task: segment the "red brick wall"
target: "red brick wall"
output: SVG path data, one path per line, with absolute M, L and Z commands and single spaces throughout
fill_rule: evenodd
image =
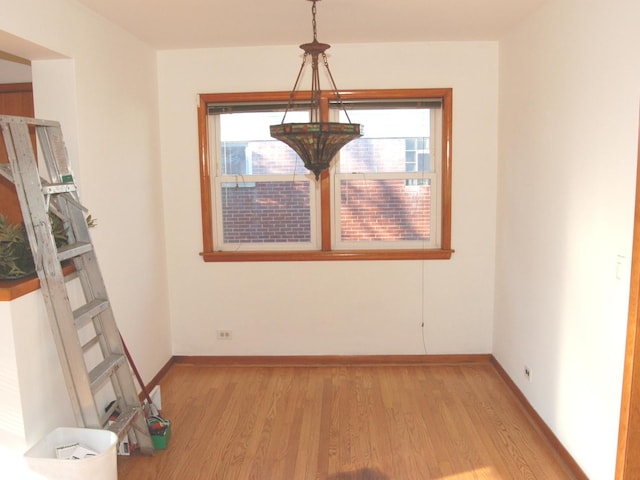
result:
M 362 180 L 343 180 L 341 187 L 341 237 L 343 241 L 388 240 L 427 240 L 430 234 L 430 218 L 431 190 L 430 185 L 407 185 L 405 179 L 381 180 L 371 176 Z M 310 212 L 309 185 L 305 182 L 250 182 L 252 178 L 248 175 L 238 180 L 238 185 L 228 184 L 222 191 L 222 205 L 225 243 L 310 242 Z M 404 138 L 381 141 L 364 139 L 350 144 L 343 150 L 343 172 L 373 172 L 380 168 L 388 172 L 404 172 L 405 150 Z M 291 180 L 295 180 L 293 172 L 302 175 L 308 173 L 293 151 L 279 142 L 269 141 L 265 142 L 252 142 L 252 175 L 277 174 L 291 175 Z
M 394 179 L 392 180 L 368 180 L 342 181 L 341 190 L 341 240 L 346 241 L 380 240 L 393 241 L 429 240 L 430 232 L 430 205 L 431 189 L 429 185 L 407 186 L 404 179 Z
M 222 207 L 224 227 L 223 235 L 225 243 L 306 242 L 310 241 L 310 205 L 308 182 L 258 182 L 250 186 L 229 186 L 222 189 Z

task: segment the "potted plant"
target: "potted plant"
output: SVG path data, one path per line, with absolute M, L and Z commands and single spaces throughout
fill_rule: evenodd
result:
M 0 280 L 13 280 L 25 277 L 35 273 L 35 267 L 24 223 L 16 224 L 9 223 L 4 215 L 0 213 Z M 61 219 L 55 215 L 50 214 L 53 234 L 58 247 L 67 243 L 67 236 L 65 227 Z

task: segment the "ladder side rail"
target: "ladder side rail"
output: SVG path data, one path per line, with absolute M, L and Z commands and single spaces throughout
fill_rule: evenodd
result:
M 121 436 L 127 433 L 132 436 L 131 440 L 138 446 L 144 455 L 153 455 L 154 449 L 153 443 L 149 433 L 144 413 L 133 378 L 130 365 L 123 353 L 124 361 L 111 375 L 111 384 L 118 400 L 118 405 L 122 417 L 134 417 L 125 421 L 130 423 L 132 428 L 119 431 L 117 427 L 113 431 Z M 119 355 L 123 345 L 120 339 L 120 335 L 113 317 L 113 310 L 109 308 L 94 316 L 93 321 L 96 332 L 102 330 L 99 340 L 101 348 Z M 109 344 L 105 349 L 103 345 L 104 341 Z M 132 410 L 138 413 L 132 415 Z
M 74 180 L 60 128 L 43 127 L 42 143 L 48 172 L 52 182 L 61 183 Z M 74 260 L 87 303 L 97 298 L 108 299 L 108 295 L 95 250 L 77 256 Z M 104 359 L 113 354 L 125 356 L 124 348 L 111 305 L 92 318 L 94 328 Z M 69 236 L 75 241 L 92 243 L 87 223 L 76 191 L 74 197 L 75 203 L 67 195 L 56 197 L 58 207 L 66 214 L 70 228 Z M 129 364 L 126 360 L 111 376 L 111 384 L 120 403 L 120 407 L 123 412 L 141 406 Z M 140 414 L 136 415 L 132 423 L 134 435 L 141 449 L 147 453 L 153 452 L 153 445 L 148 434 L 148 428 L 141 407 Z
M 61 172 L 60 165 L 64 163 L 64 159 L 56 158 L 60 155 L 66 155 L 66 150 L 59 126 L 36 126 L 37 135 L 41 148 L 42 154 L 48 175 L 51 182 L 59 184 L 63 183 L 63 175 L 67 175 L 71 172 L 65 173 Z M 76 209 L 83 210 L 76 191 L 61 195 L 57 195 L 53 197 L 53 203 L 55 207 L 65 218 L 63 218 L 67 225 L 72 221 L 71 214 L 76 213 Z M 77 228 L 72 228 L 67 231 L 70 244 L 77 241 L 91 242 L 87 231 L 85 236 L 78 236 Z M 83 213 L 81 211 L 79 216 L 84 218 Z M 73 184 L 73 176 L 71 175 L 70 179 Z M 63 167 L 63 171 L 69 169 Z
M 97 299 L 108 300 L 108 294 L 104 280 L 100 270 L 95 249 L 73 258 L 83 292 L 87 303 Z M 99 336 L 99 341 L 103 356 L 106 358 L 112 354 L 124 355 L 124 350 L 120 340 L 119 332 L 111 305 L 93 318 L 94 329 Z M 79 241 L 91 243 L 90 236 L 83 211 L 75 204 L 62 197 L 57 199 L 59 208 L 67 215 L 69 222 L 69 237 Z
M 125 362 L 115 373 L 117 380 L 114 384 L 118 384 L 121 388 L 122 394 L 122 398 L 125 403 L 124 409 L 134 408 L 137 412 L 131 424 L 133 428 L 129 430 L 129 434 L 133 434 L 135 441 L 143 454 L 148 455 L 153 455 L 154 451 L 153 442 L 150 435 L 145 415 L 138 396 L 133 379 L 129 363 Z
M 53 120 L 47 120 L 28 117 L 19 116 L 0 114 L 0 123 L 5 124 L 18 124 L 38 126 L 58 126 L 61 124 L 57 121 Z
M 66 149 L 60 127 L 43 126 L 38 128 L 40 134 L 39 138 L 47 171 L 52 182 L 57 183 L 74 182 L 73 174 L 69 165 Z M 89 303 L 97 299 L 107 299 L 106 287 L 97 264 L 97 259 L 93 250 L 84 254 L 73 258 L 86 302 Z M 55 197 L 54 202 L 57 208 L 64 215 L 67 228 L 67 234 L 70 242 L 81 242 L 92 243 L 84 215 L 84 210 L 81 205 L 76 191 L 73 196 L 62 195 Z M 114 352 L 103 333 L 104 329 L 100 319 L 92 318 L 95 332 L 104 358 L 108 358 Z
M 67 229 L 69 243 L 80 242 L 92 243 L 87 228 L 81 228 L 85 226 L 84 217 L 85 208 L 81 205 L 72 173 L 70 168 L 60 126 L 58 125 L 40 126 L 36 127 L 39 142 L 41 146 L 42 154 L 50 182 L 57 185 L 67 184 L 74 187 L 71 191 L 58 195 L 53 195 L 52 200 L 53 208 L 61 213 L 67 227 L 72 227 Z
M 42 141 L 47 169 L 52 181 L 58 183 L 73 181 L 74 176 L 69 162 L 60 127 L 43 127 Z M 107 299 L 108 295 L 95 252 L 91 251 L 78 257 L 76 267 L 81 273 L 80 277 L 87 302 L 99 298 Z M 124 350 L 115 318 L 111 307 L 93 318 L 96 333 L 101 333 L 100 342 L 105 358 L 112 354 L 124 355 Z M 83 211 L 65 197 L 60 196 L 59 204 L 68 216 L 71 229 L 70 233 L 76 241 L 91 242 L 90 234 Z M 126 375 L 116 375 L 119 385 L 113 387 L 121 389 L 123 398 L 128 406 L 139 404 L 139 399 L 133 382 L 128 385 L 131 376 L 128 371 Z M 45 141 L 48 148 L 44 147 Z
M 64 322 L 59 321 L 59 316 L 72 314 L 68 303 L 54 301 L 53 297 L 60 297 L 68 299 L 66 289 L 57 279 L 62 278 L 62 273 L 59 264 L 57 266 L 60 271 L 57 276 L 55 261 L 51 266 L 51 262 L 43 263 L 43 252 L 39 245 L 49 249 L 50 256 L 55 247 L 51 245 L 50 224 L 42 195 L 31 195 L 30 192 L 39 190 L 40 178 L 26 122 L 15 122 L 10 124 L 2 123 L 3 136 L 13 174 L 13 178 L 23 214 L 26 231 L 34 257 L 34 261 L 41 286 L 41 290 L 48 313 L 49 322 L 58 354 L 62 364 L 62 369 L 76 421 L 79 426 L 87 426 L 83 406 L 80 401 L 81 396 L 77 389 L 83 383 L 73 381 L 76 375 L 86 375 L 85 370 L 79 373 L 71 367 L 76 359 L 72 358 L 75 345 L 67 345 L 69 339 L 77 339 L 75 332 L 69 336 L 68 328 L 64 328 Z M 47 272 L 53 272 L 53 277 L 47 277 Z M 25 184 L 26 179 L 30 179 L 31 184 Z M 39 209 L 44 215 L 36 215 Z
M 99 313 L 92 318 L 94 328 L 104 359 L 113 354 L 125 357 L 125 362 L 115 369 L 110 378 L 122 415 L 134 408 L 138 411 L 131 422 L 132 429 L 121 431 L 120 435 L 128 432 L 143 453 L 147 455 L 153 455 L 154 449 L 144 414 L 129 364 L 125 356 L 124 349 L 111 304 L 109 307 Z M 91 250 L 73 260 L 82 264 L 79 277 L 86 296 L 93 296 L 97 298 L 108 298 L 105 285 L 99 270 L 95 251 Z M 83 217 L 71 221 L 81 230 L 88 229 L 86 222 Z M 77 262 L 75 268 L 79 268 Z M 104 423 L 101 427 L 107 427 Z
M 62 190 L 66 188 L 69 190 L 59 195 L 54 195 L 54 199 L 64 198 L 68 202 L 84 212 L 88 210 L 81 205 L 77 187 L 67 154 L 67 150 L 64 141 L 60 125 L 58 125 L 40 126 L 36 127 L 38 133 L 38 137 L 41 147 L 47 172 L 51 183 L 55 185 L 57 189 Z M 90 239 L 87 231 L 86 237 L 83 236 L 70 238 L 70 241 L 82 241 L 90 243 Z M 58 202 L 54 201 L 55 208 L 58 208 Z M 84 213 L 79 214 L 84 217 Z
M 45 160 L 48 172 L 52 181 L 56 183 L 75 183 L 75 178 L 72 171 L 60 124 L 56 125 L 44 125 L 35 127 L 43 132 L 39 138 L 44 151 L 46 151 Z M 47 146 L 45 149 L 45 142 Z
M 39 137 L 48 174 L 53 183 L 74 182 L 73 174 L 69 166 L 61 130 L 57 127 L 40 127 Z M 97 299 L 108 300 L 108 295 L 94 249 L 72 259 L 74 263 L 86 302 L 89 303 Z M 63 195 L 55 196 L 53 201 L 59 211 L 64 215 L 69 242 L 79 242 L 92 243 L 84 214 L 84 210 L 79 201 L 79 197 L 75 191 L 73 196 Z M 95 337 L 99 345 L 103 360 L 108 358 L 113 354 L 123 355 L 123 350 L 119 342 L 119 331 L 109 331 L 109 325 L 116 325 L 110 304 L 104 311 L 92 318 Z M 116 398 L 122 398 L 127 390 L 120 385 L 121 380 L 115 373 L 111 377 L 111 382 Z M 105 416 L 101 414 L 99 422 L 101 428 L 106 427 Z M 95 404 L 95 396 L 100 389 L 92 391 L 93 398 Z M 125 399 L 126 404 L 130 404 L 130 399 Z M 123 410 L 125 405 L 120 406 Z
M 55 183 L 74 182 L 73 174 L 70 167 L 64 142 L 59 126 L 45 126 L 39 128 L 41 134 L 39 137 L 47 170 L 51 181 Z M 69 242 L 79 242 L 92 243 L 84 214 L 85 209 L 81 206 L 77 190 L 73 195 L 67 194 L 54 197 L 54 203 L 57 209 L 63 214 L 67 231 Z M 74 257 L 73 261 L 79 276 L 85 299 L 88 303 L 99 298 L 107 299 L 107 293 L 94 250 L 86 254 Z M 111 349 L 102 350 L 105 357 L 112 353 Z
M 49 178 L 52 183 L 61 183 L 61 176 L 58 170 L 58 167 L 54 157 L 55 157 L 54 147 L 49 135 L 51 127 L 49 127 L 38 125 L 36 128 L 38 140 L 40 144 L 46 168 L 49 175 Z

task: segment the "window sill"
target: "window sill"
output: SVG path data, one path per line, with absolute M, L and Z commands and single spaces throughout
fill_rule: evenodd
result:
M 0 301 L 11 301 L 37 290 L 40 289 L 40 282 L 36 274 L 31 275 L 31 276 L 15 280 L 6 280 L 0 281 Z M 63 268 L 63 274 L 67 275 L 73 272 L 75 269 L 73 265 L 68 265 Z
M 228 252 L 218 251 L 200 253 L 205 262 L 253 262 L 276 261 L 329 261 L 352 260 L 449 260 L 455 250 L 449 249 L 428 249 L 426 250 L 371 250 L 315 251 L 293 251 L 283 252 L 277 251 Z

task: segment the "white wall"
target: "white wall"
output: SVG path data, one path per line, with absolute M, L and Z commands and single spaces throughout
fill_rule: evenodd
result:
M 330 62 L 340 89 L 454 87 L 453 246 L 457 250 L 450 261 L 400 262 L 204 263 L 199 256 L 201 239 L 196 113 L 196 93 L 290 89 L 299 65 L 298 47 L 240 48 L 159 52 L 157 91 L 155 53 L 134 39 L 73 3 L 62 0 L 0 1 L 0 38 L 7 34 L 25 40 L 25 51 L 10 52 L 26 57 L 34 45 L 47 52 L 46 58 L 33 54 L 37 112 L 49 118 L 61 118 L 84 198 L 100 225 L 93 233 L 121 328 L 147 381 L 171 355 L 402 354 L 424 353 L 419 326 L 424 319 L 427 353 L 494 353 L 550 427 L 593 480 L 612 478 L 615 459 L 629 276 L 626 270 L 616 279 L 617 255 L 630 259 L 635 179 L 640 69 L 638 58 L 640 5 L 634 0 L 552 0 L 499 43 L 454 43 L 363 45 L 333 45 Z M 26 332 L 17 318 L 42 308 L 35 294 L 0 315 L 20 340 Z M 233 341 L 215 341 L 215 329 L 233 329 Z M 533 371 L 533 382 L 525 382 L 521 373 L 525 363 Z M 48 327 L 40 311 L 37 335 L 43 335 Z M 156 97 L 159 101 L 160 151 L 158 141 Z M 310 292 L 325 292 L 319 300 L 308 297 Z M 44 429 L 46 421 L 28 418 Z
M 0 84 L 11 83 L 22 83 L 31 82 L 31 67 L 22 63 L 2 59 L 0 54 Z
M 340 89 L 453 87 L 453 247 L 456 251 L 450 261 L 313 262 L 249 263 L 205 263 L 198 254 L 202 250 L 196 109 L 197 93 L 290 90 L 299 67 L 301 53 L 297 46 L 164 51 L 159 53 L 160 106 L 163 177 L 174 355 L 240 355 L 423 354 L 420 325 L 424 318 L 427 353 L 491 353 L 494 265 L 498 47 L 496 43 L 437 43 L 429 44 L 333 45 L 329 64 Z M 216 341 L 216 328 L 233 330 L 232 341 Z
M 99 223 L 92 233 L 118 323 L 145 381 L 149 381 L 171 357 L 170 332 L 160 174 L 156 63 L 155 52 L 128 34 L 85 9 L 76 2 L 61 0 L 34 0 L 27 2 L 0 0 L 0 39 L 11 38 L 13 51 L 0 48 L 32 60 L 36 116 L 61 121 L 70 156 L 79 180 L 82 200 Z M 40 305 L 42 301 L 36 294 L 19 301 L 32 303 L 12 312 L 15 337 L 22 335 L 22 312 L 38 312 L 38 327 L 32 334 L 45 335 L 49 327 Z M 44 425 L 52 412 L 42 409 L 32 417 L 24 419 L 26 423 Z M 21 385 L 21 393 L 38 394 L 37 390 Z M 49 367 L 38 364 L 34 368 Z
M 505 38 L 500 45 L 500 148 L 494 353 L 536 409 L 592 480 L 613 479 L 614 473 L 626 327 L 637 155 L 640 88 L 640 28 L 640 4 L 635 0 L 552 0 Z M 522 372 L 525 364 L 532 370 L 532 382 L 526 382 Z M 617 255 L 623 256 L 621 273 L 616 277 Z
M 75 422 L 61 367 L 59 363 L 53 335 L 48 323 L 42 324 L 42 319 L 46 319 L 46 312 L 41 292 L 37 291 L 10 302 L 13 327 L 13 336 L 23 419 L 25 441 L 26 445 L 33 444 L 54 428 L 60 426 L 73 426 Z M 81 292 L 77 279 L 71 288 Z
M 13 479 L 31 479 L 22 455 L 24 451 L 53 429 L 60 426 L 74 426 L 75 422 L 61 368 L 58 359 L 53 337 L 47 318 L 41 292 L 39 290 L 9 302 L 0 302 L 0 324 L 2 328 L 0 339 L 0 460 L 3 466 L 3 473 Z M 76 295 L 82 292 L 76 279 L 71 292 Z

